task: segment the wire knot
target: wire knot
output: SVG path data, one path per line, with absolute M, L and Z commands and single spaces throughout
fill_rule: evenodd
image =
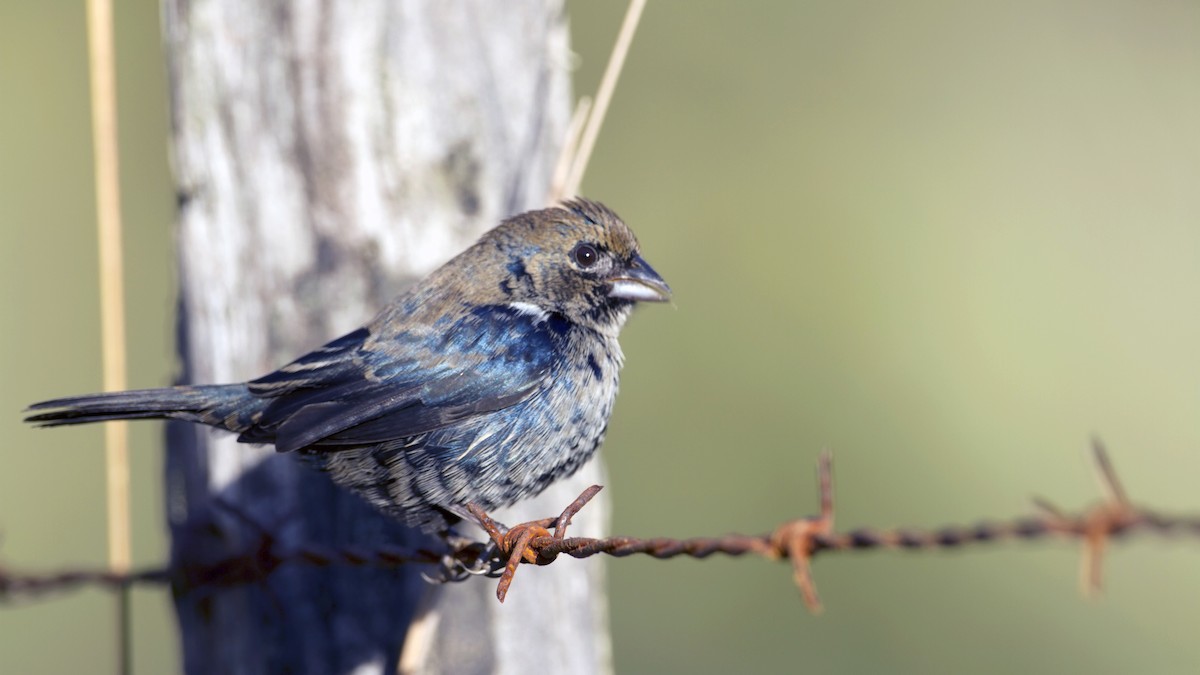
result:
M 788 521 L 777 527 L 769 537 L 768 556 L 777 559 L 787 558 L 791 561 L 794 581 L 810 611 L 815 614 L 822 612 L 822 605 L 811 571 L 811 562 L 814 555 L 821 547 L 821 540 L 833 535 L 834 519 L 834 502 L 831 457 L 827 450 L 820 455 L 818 466 L 820 493 L 820 515 Z
M 515 576 L 518 566 L 523 562 L 530 564 L 547 565 L 554 561 L 559 553 L 572 517 L 577 513 L 601 490 L 601 486 L 593 485 L 586 489 L 556 518 L 549 518 L 526 522 L 507 528 L 493 520 L 481 507 L 470 503 L 467 508 L 492 540 L 498 559 L 507 560 L 497 588 L 497 600 L 503 602 Z M 555 529 L 552 535 L 549 530 L 552 525 Z

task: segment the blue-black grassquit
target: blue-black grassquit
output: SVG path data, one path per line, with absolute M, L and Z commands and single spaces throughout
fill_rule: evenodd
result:
M 372 322 L 259 379 L 239 384 L 185 386 L 61 398 L 32 405 L 27 421 L 48 426 L 137 418 L 175 418 L 235 431 L 243 442 L 273 444 L 280 452 L 296 452 L 328 471 L 336 482 L 360 494 L 385 512 L 428 531 L 440 531 L 465 514 L 468 502 L 490 510 L 539 493 L 553 481 L 573 473 L 590 458 L 603 439 L 617 391 L 622 354 L 616 338 L 636 302 L 668 300 L 670 288 L 641 257 L 635 235 L 611 210 L 596 202 L 576 198 L 557 207 L 514 216 L 483 236 L 479 241 L 394 300 Z

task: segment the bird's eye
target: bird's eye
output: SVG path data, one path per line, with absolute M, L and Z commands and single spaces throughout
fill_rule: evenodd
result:
M 574 249 L 572 253 L 572 257 L 577 264 L 582 268 L 588 268 L 594 265 L 599 259 L 599 254 L 596 248 L 590 244 L 580 243 Z

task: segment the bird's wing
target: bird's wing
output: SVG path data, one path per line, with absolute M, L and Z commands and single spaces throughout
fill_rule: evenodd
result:
M 382 341 L 368 341 L 369 333 L 355 337 L 353 333 L 249 385 L 257 395 L 275 398 L 265 410 L 255 431 L 243 435 L 242 441 L 273 441 L 278 451 L 377 443 L 420 435 L 476 415 L 506 408 L 530 397 L 546 384 L 556 352 L 556 327 L 548 320 L 537 321 L 501 307 L 476 311 L 434 333 L 403 333 Z
M 297 392 L 325 387 L 352 379 L 352 372 L 356 366 L 356 355 L 362 352 L 371 332 L 366 328 L 359 328 L 311 352 L 267 375 L 249 382 L 247 386 L 253 395 L 263 398 L 279 399 Z

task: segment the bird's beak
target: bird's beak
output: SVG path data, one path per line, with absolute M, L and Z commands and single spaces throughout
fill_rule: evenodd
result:
M 640 255 L 635 257 L 628 265 L 621 269 L 615 270 L 610 279 L 612 287 L 608 294 L 609 297 L 644 302 L 665 302 L 670 299 L 671 291 L 667 284 Z

